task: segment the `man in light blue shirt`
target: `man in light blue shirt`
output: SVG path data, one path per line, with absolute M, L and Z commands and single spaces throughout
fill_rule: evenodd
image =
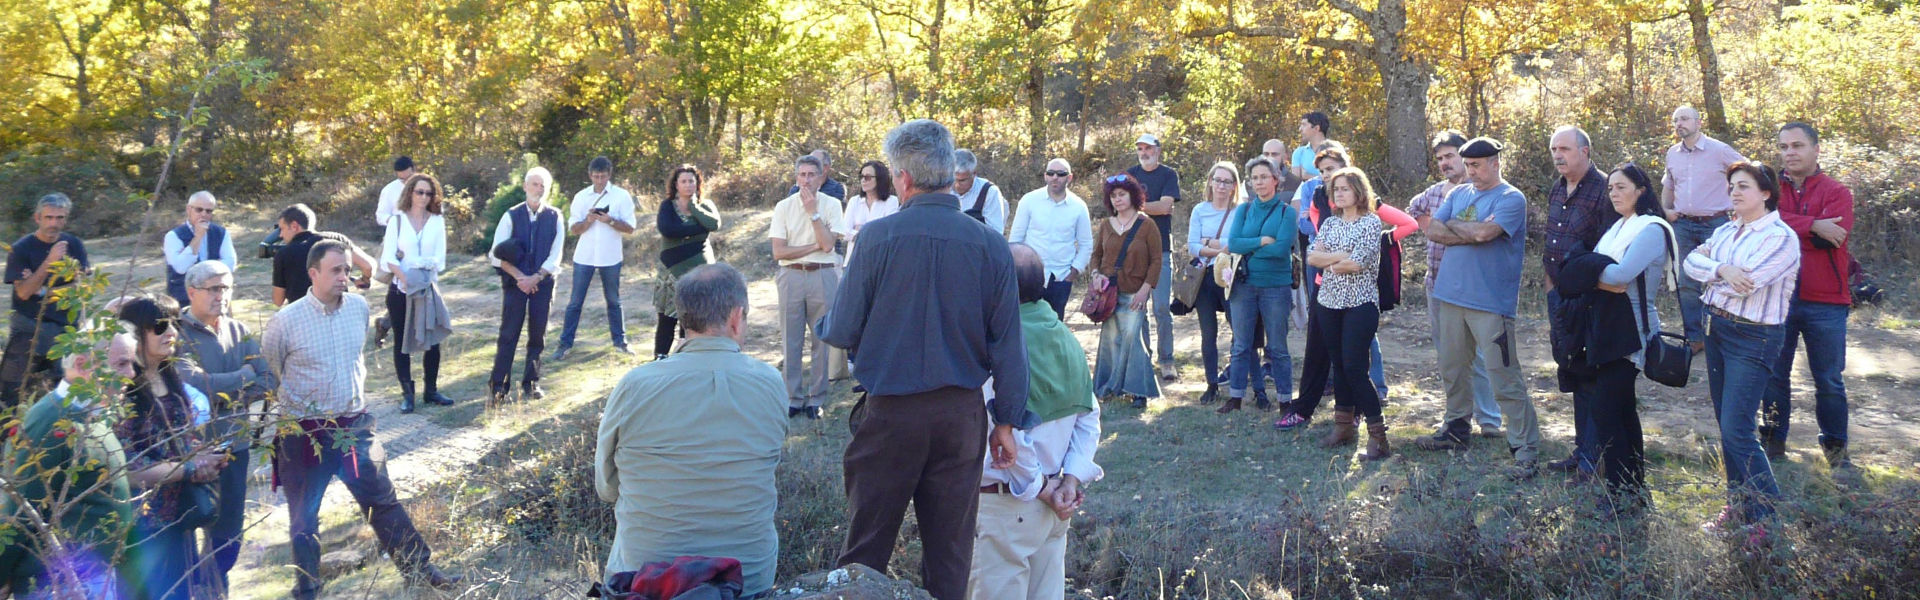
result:
M 1417 439 L 1417 445 L 1427 450 L 1465 450 L 1470 436 L 1474 402 L 1471 379 L 1474 356 L 1484 356 L 1497 399 L 1508 422 L 1507 441 L 1515 462 L 1507 474 L 1519 479 L 1534 475 L 1539 431 L 1534 408 L 1527 393 L 1513 332 L 1526 236 L 1527 206 L 1523 194 L 1502 179 L 1499 154 L 1505 147 L 1497 140 L 1481 137 L 1470 141 L 1459 151 L 1466 164 L 1469 184 L 1455 187 L 1422 230 L 1430 241 L 1448 246 L 1446 261 L 1442 262 L 1430 298 L 1441 370 L 1447 397 L 1445 422 L 1433 436 Z
M 1297 179 L 1304 181 L 1316 178 L 1322 173 L 1314 164 L 1314 158 L 1323 143 L 1329 139 L 1331 125 L 1330 118 L 1323 112 L 1315 111 L 1303 116 L 1298 126 L 1303 143 L 1294 150 L 1290 161 L 1293 174 Z

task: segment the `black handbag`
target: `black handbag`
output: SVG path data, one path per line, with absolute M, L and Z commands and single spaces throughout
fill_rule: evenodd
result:
M 1643 336 L 1643 372 L 1648 379 L 1671 387 L 1685 387 L 1689 382 L 1693 355 L 1685 336 L 1662 331 L 1648 331 L 1647 305 L 1652 302 L 1643 273 L 1636 278 L 1642 295 L 1639 304 L 1641 332 Z M 1670 261 L 1675 258 L 1668 245 Z M 1677 300 L 1680 293 L 1676 290 Z
M 217 500 L 217 493 L 214 489 L 215 482 L 200 483 L 188 481 L 179 482 L 181 486 L 179 500 L 181 513 L 176 522 L 178 526 L 194 529 L 210 526 L 219 518 L 219 510 Z

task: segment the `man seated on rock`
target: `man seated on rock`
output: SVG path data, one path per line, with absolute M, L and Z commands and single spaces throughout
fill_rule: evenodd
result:
M 1020 315 L 1030 379 L 1027 407 L 1038 424 L 1014 435 L 1020 450 L 1012 468 L 996 470 L 988 460 L 984 465 L 968 598 L 974 600 L 1057 599 L 1064 598 L 1066 538 L 1069 518 L 1085 498 L 1080 486 L 1100 479 L 1104 472 L 1093 460 L 1101 433 L 1100 410 L 1094 396 L 1083 347 L 1046 301 L 1047 277 L 1045 263 L 1034 249 L 1019 243 L 1011 245 L 1020 300 Z
M 768 591 L 773 586 L 779 542 L 774 519 L 777 503 L 775 473 L 787 435 L 787 391 L 779 371 L 741 352 L 748 301 L 744 277 L 729 265 L 718 263 L 697 267 L 676 282 L 676 298 L 686 339 L 671 356 L 632 369 L 620 380 L 607 400 L 599 429 L 595 460 L 595 486 L 600 498 L 615 503 L 616 533 L 606 565 L 605 577 L 680 556 L 728 557 L 741 561 L 745 598 Z

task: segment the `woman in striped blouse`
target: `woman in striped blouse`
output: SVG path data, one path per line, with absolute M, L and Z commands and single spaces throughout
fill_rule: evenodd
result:
M 1755 546 L 1768 542 L 1767 524 L 1773 515 L 1772 503 L 1781 494 L 1757 435 L 1757 414 L 1765 386 L 1784 340 L 1784 323 L 1799 271 L 1800 251 L 1797 235 L 1778 216 L 1779 189 L 1774 171 L 1759 162 L 1741 162 L 1726 171 L 1736 219 L 1720 227 L 1711 238 L 1688 256 L 1684 264 L 1687 275 L 1703 283 L 1702 300 L 1711 315 L 1705 349 L 1710 389 L 1720 427 L 1724 463 L 1729 482 L 1729 502 L 1718 518 L 1704 527 L 1717 534 L 1741 528 Z

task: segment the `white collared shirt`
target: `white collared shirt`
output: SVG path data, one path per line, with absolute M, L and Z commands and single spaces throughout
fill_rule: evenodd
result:
M 387 226 L 392 217 L 399 212 L 398 205 L 404 186 L 404 181 L 397 178 L 385 186 L 380 193 L 375 216 L 376 223 L 383 227 Z
M 619 186 L 609 183 L 603 191 L 596 191 L 590 186 L 577 192 L 569 207 L 568 228 L 587 220 L 588 215 L 596 208 L 607 208 L 609 217 L 632 226 L 637 226 L 635 202 L 631 194 Z M 579 236 L 575 246 L 572 262 L 577 265 L 599 267 L 608 267 L 621 264 L 624 256 L 624 236 L 607 223 L 595 222 Z
M 959 198 L 959 207 L 963 212 L 969 209 L 980 199 L 983 189 L 986 194 L 981 210 L 986 225 L 1004 237 L 1007 233 L 1007 219 L 1008 203 L 998 185 L 983 177 L 976 176 L 970 188 L 964 193 L 956 191 L 952 192 Z
M 1017 206 L 1012 229 L 1008 236 L 1010 242 L 1024 243 L 1040 254 L 1051 280 L 1065 281 L 1070 270 L 1085 271 L 1092 254 L 1094 242 L 1088 205 L 1079 197 L 1069 190 L 1063 200 L 1054 201 L 1043 186 L 1024 195 Z
M 1016 428 L 1013 433 L 1018 450 L 1014 465 L 1006 470 L 993 468 L 990 446 L 983 464 L 982 486 L 1006 483 L 1015 497 L 1030 501 L 1036 499 L 1046 476 L 1072 475 L 1083 484 L 1093 483 L 1104 477 L 1104 470 L 1094 461 L 1101 433 L 1100 408 L 1096 397 L 1091 411 L 1047 421 L 1024 431 Z M 983 388 L 985 398 L 991 403 L 993 382 L 990 377 Z

